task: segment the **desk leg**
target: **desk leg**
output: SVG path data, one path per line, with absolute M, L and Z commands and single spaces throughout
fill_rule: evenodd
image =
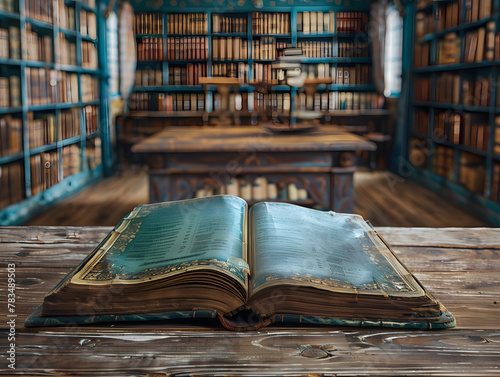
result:
M 350 167 L 348 168 L 332 168 L 333 172 L 331 178 L 331 185 L 332 189 L 331 194 L 331 206 L 333 211 L 337 212 L 350 213 L 354 213 L 354 194 L 353 175 L 356 167 Z
M 156 174 L 149 172 L 149 203 L 155 203 L 169 201 L 170 199 L 169 190 L 168 190 L 170 182 L 170 178 L 164 174 Z

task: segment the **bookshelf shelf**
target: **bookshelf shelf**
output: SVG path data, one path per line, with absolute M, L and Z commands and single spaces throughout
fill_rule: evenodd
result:
M 30 155 L 36 155 L 41 153 L 46 152 L 57 149 L 57 144 L 55 141 L 54 143 L 48 144 L 33 148 L 30 149 Z
M 441 38 L 447 34 L 452 33 L 456 33 L 462 31 L 472 30 L 485 25 L 490 21 L 496 19 L 492 16 L 474 22 L 462 23 L 457 26 L 445 29 L 437 32 L 424 35 L 422 39 L 416 41 L 415 43 L 420 43 L 418 44 L 429 42 L 435 39 Z
M 21 19 L 19 13 L 15 12 L 11 12 L 3 9 L 0 9 L 0 18 L 7 18 L 17 20 Z
M 6 164 L 23 159 L 24 155 L 23 151 L 18 153 L 12 154 L 0 157 L 0 163 L 1 165 Z
M 96 11 L 81 1 L 70 1 L 54 2 L 43 0 L 28 8 L 29 1 L 14 2 L 15 7 L 19 6 L 21 12 L 13 14 L 0 10 L 0 20 L 12 19 L 6 23 L 9 37 L 0 39 L 0 43 L 8 43 L 2 47 L 11 58 L 0 58 L 0 65 L 5 68 L 2 75 L 9 78 L 9 85 L 1 87 L 0 97 L 10 97 L 15 107 L 0 108 L 0 134 L 7 132 L 14 137 L 4 149 L 17 152 L 0 158 L 0 225 L 11 225 L 20 224 L 37 211 L 102 176 L 105 165 L 110 166 L 110 157 L 106 160 L 100 146 L 106 150 L 108 137 L 106 127 L 101 128 L 100 120 L 107 118 L 107 107 L 100 104 L 107 100 L 106 87 L 101 91 L 100 78 L 103 56 L 98 40 L 105 32 L 104 19 L 97 15 L 85 24 L 80 24 L 81 17 Z M 68 17 L 48 22 L 49 6 L 53 15 L 67 13 Z M 73 58 L 67 59 L 64 54 L 71 56 L 70 45 L 73 50 Z M 13 41 L 19 46 L 18 50 L 12 48 Z M 43 61 L 56 59 L 56 63 Z M 37 48 L 29 43 L 38 44 Z M 90 98 L 94 100 L 81 101 Z
M 66 146 L 81 142 L 81 135 L 79 135 L 73 137 L 61 140 L 60 142 L 62 146 Z M 87 138 L 90 138 L 90 135 L 87 135 Z
M 21 112 L 23 111 L 23 108 L 21 107 L 0 107 L 0 114 L 9 114 Z
M 412 104 L 415 106 L 422 107 L 429 107 L 441 109 L 450 109 L 458 111 L 475 112 L 483 113 L 487 113 L 491 112 L 491 108 L 489 107 L 482 106 L 464 105 L 447 103 L 435 102 L 416 101 Z
M 159 38 L 163 37 L 163 34 L 136 34 L 136 38 Z
M 482 150 L 480 149 L 469 147 L 465 145 L 452 143 L 445 140 L 442 140 L 434 136 L 431 140 L 437 144 L 439 144 L 457 149 L 470 153 L 478 155 L 485 157 L 488 155 L 487 151 Z
M 481 61 L 483 62 L 472 63 L 468 63 L 448 64 L 436 65 L 424 67 L 415 68 L 413 73 L 425 73 L 440 72 L 460 70 L 469 70 L 485 68 L 498 66 L 500 65 L 500 61 Z
M 52 30 L 58 26 L 56 26 L 50 23 L 33 18 L 25 16 L 25 21 L 31 24 L 40 28 L 43 28 L 48 30 Z

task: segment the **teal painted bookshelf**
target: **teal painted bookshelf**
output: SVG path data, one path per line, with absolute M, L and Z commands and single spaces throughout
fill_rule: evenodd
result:
M 107 99 L 105 89 L 101 83 L 104 76 L 101 38 L 105 38 L 104 22 L 99 15 L 99 0 L 82 1 L 70 0 L 36 2 L 32 0 L 10 0 L 1 3 L 0 16 L 0 41 L 0 80 L 8 83 L 0 94 L 11 101 L 0 109 L 0 146 L 0 225 L 15 225 L 20 224 L 37 212 L 101 177 L 113 161 L 103 161 L 103 151 L 109 151 L 109 136 L 107 128 L 107 107 L 102 105 Z
M 407 82 L 408 93 L 407 104 L 410 110 L 400 117 L 400 132 L 407 147 L 402 149 L 401 160 L 410 164 L 399 164 L 399 170 L 431 189 L 456 201 L 478 216 L 496 226 L 500 225 L 500 92 L 499 77 L 500 55 L 500 0 L 465 0 L 443 1 L 411 2 L 406 5 L 408 16 L 406 34 L 407 56 L 414 56 L 407 64 L 410 69 Z
M 211 4 L 201 7 L 163 5 L 156 14 L 147 9 L 148 3 L 133 4 L 136 10 L 136 17 L 140 20 L 135 29 L 139 49 L 137 69 L 143 72 L 137 76 L 129 104 L 129 111 L 213 111 L 216 101 L 216 87 L 204 88 L 197 83 L 196 76 L 215 76 L 239 77 L 244 84 L 239 88 L 244 110 L 251 110 L 257 105 L 257 92 L 251 82 L 275 79 L 270 67 L 283 48 L 302 46 L 303 51 L 310 50 L 310 56 L 304 55 L 301 61 L 302 67 L 316 77 L 335 76 L 333 85 L 320 85 L 317 92 L 321 95 L 328 91 L 330 96 L 319 105 L 323 111 L 335 111 L 345 109 L 350 100 L 344 100 L 344 95 L 352 95 L 358 104 L 370 92 L 376 95 L 370 72 L 372 63 L 368 47 L 369 39 L 367 33 L 361 31 L 366 25 L 371 2 L 364 2 L 356 0 L 348 4 L 343 2 L 314 1 L 306 6 L 296 1 L 289 1 L 287 6 L 277 6 L 273 2 L 263 1 L 263 8 L 256 8 L 248 2 Z M 187 58 L 181 53 L 176 57 L 170 46 L 178 43 L 187 47 L 179 50 L 190 50 L 190 39 L 204 39 L 206 51 L 202 58 Z M 298 90 L 285 85 L 272 85 L 271 91 L 280 98 L 288 98 L 292 110 L 298 102 Z M 337 82 L 337 70 L 363 71 L 363 81 L 359 77 L 354 83 Z M 304 14 L 313 14 L 317 17 L 316 25 L 321 24 L 321 32 L 309 20 L 309 30 L 304 30 Z M 151 46 L 150 59 L 143 59 L 143 44 Z M 357 28 L 350 23 L 340 24 L 348 15 L 350 20 L 358 19 Z M 219 53 L 229 42 L 235 49 L 229 53 Z M 372 103 L 366 100 L 361 108 L 370 108 Z M 206 97 L 194 99 L 187 99 L 192 94 Z M 158 56 L 161 47 L 163 56 Z M 182 106 L 172 104 L 182 102 Z M 272 51 L 272 56 L 266 55 Z

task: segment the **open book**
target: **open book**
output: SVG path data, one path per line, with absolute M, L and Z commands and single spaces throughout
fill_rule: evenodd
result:
M 56 325 L 122 320 L 126 321 L 194 317 L 219 317 L 225 327 L 235 330 L 255 329 L 273 322 L 294 322 L 339 325 L 355 325 L 427 328 L 454 327 L 454 317 L 424 288 L 397 258 L 388 246 L 360 216 L 315 210 L 284 203 L 259 203 L 249 208 L 244 200 L 234 196 L 214 196 L 205 198 L 155 204 L 141 205 L 128 214 L 86 259 L 47 294 L 41 307 L 27 319 L 26 326 Z

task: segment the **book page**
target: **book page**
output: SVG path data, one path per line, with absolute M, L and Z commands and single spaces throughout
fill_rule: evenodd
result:
M 254 292 L 273 284 L 287 284 L 311 286 L 339 292 L 404 296 L 421 296 L 425 293 L 409 272 L 399 262 L 371 228 L 360 216 L 315 210 L 284 203 L 260 203 L 251 208 L 251 226 L 253 227 L 251 236 L 253 271 L 251 284 Z
M 246 260 L 246 202 L 240 198 L 228 196 L 214 196 L 214 197 L 137 206 L 115 229 L 90 262 L 72 278 L 72 283 L 91 284 L 134 283 L 161 278 L 188 270 L 206 268 L 217 269 L 231 274 L 244 284 L 248 267 Z

